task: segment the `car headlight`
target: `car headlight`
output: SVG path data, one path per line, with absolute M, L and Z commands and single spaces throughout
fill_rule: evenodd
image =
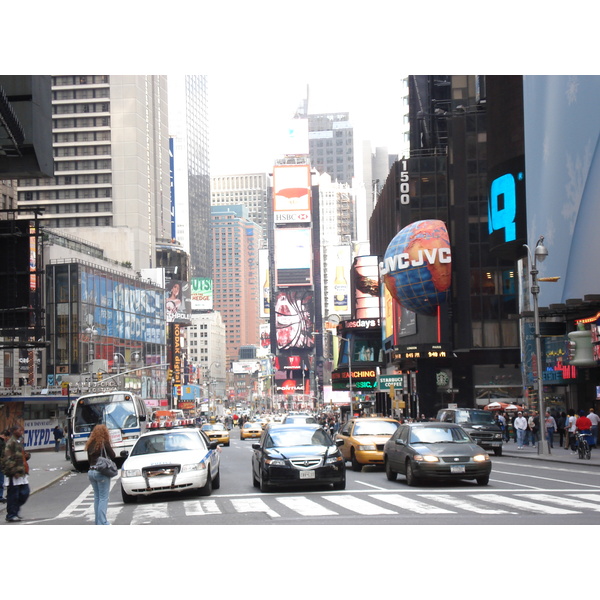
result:
M 413 457 L 415 461 L 420 462 L 439 462 L 439 458 L 437 456 L 431 455 L 416 455 Z
M 182 465 L 181 472 L 198 471 L 207 469 L 206 468 L 206 463 L 202 462 L 201 463 L 197 463 Z
M 340 455 L 336 455 L 338 456 L 329 456 L 326 460 L 326 464 L 332 464 L 345 462 L 342 456 Z
M 121 475 L 122 478 L 133 477 L 140 477 L 142 474 L 140 469 L 130 469 L 126 470 L 122 470 Z
M 359 451 L 374 451 L 376 450 L 376 446 L 373 444 L 370 444 L 366 445 L 359 445 L 358 448 Z
M 473 456 L 473 461 L 476 462 L 484 462 L 490 460 L 489 455 L 487 454 L 479 454 Z
M 265 459 L 265 464 L 269 466 L 285 466 L 286 464 L 285 460 L 281 459 Z
M 494 438 L 497 439 L 501 439 L 502 437 L 502 433 L 498 433 L 494 435 Z

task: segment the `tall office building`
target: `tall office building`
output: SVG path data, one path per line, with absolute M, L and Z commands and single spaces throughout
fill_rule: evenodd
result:
M 325 172 L 331 175 L 332 180 L 351 185 L 355 173 L 354 166 L 354 141 L 353 128 L 349 119 L 349 113 L 345 112 L 308 115 L 310 164 L 321 174 Z
M 174 236 L 190 254 L 191 277 L 210 277 L 212 270 L 212 249 L 209 235 L 199 235 L 199 232 L 208 232 L 210 225 L 210 190 L 207 77 L 202 75 L 187 75 L 168 77 L 169 107 L 169 132 L 171 136 L 171 146 L 173 166 L 173 198 L 175 222 Z
M 259 246 L 262 235 L 261 227 L 248 218 L 248 210 L 244 205 L 232 206 L 212 207 L 212 241 L 214 256 L 213 276 L 214 286 L 214 310 L 220 312 L 227 329 L 226 351 L 228 370 L 233 360 L 238 358 L 240 347 L 251 345 L 258 346 L 260 333 L 259 300 L 258 254 Z
M 63 230 L 76 228 L 78 237 L 105 249 L 107 256 L 121 263 L 129 264 L 136 270 L 155 266 L 155 245 L 157 239 L 170 237 L 169 182 L 169 152 L 167 120 L 167 82 L 165 76 L 141 75 L 61 75 L 52 77 L 52 128 L 55 170 L 54 178 L 31 178 L 19 180 L 18 203 L 23 210 L 30 204 L 43 209 L 40 219 L 41 226 Z
M 248 210 L 248 218 L 261 226 L 263 233 L 263 247 L 267 247 L 268 220 L 271 209 L 270 187 L 268 173 L 250 173 L 248 174 L 238 174 L 215 176 L 211 177 L 211 205 L 220 207 L 243 204 Z

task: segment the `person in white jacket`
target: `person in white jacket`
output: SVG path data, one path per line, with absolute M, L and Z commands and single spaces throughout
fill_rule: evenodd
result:
M 516 419 L 514 420 L 513 425 L 516 433 L 516 437 L 517 445 L 518 449 L 522 449 L 524 444 L 525 436 L 528 426 L 528 422 L 521 411 L 519 411 Z

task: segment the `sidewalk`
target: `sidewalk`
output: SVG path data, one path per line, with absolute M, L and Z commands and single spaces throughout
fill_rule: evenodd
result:
M 550 450 L 551 454 L 547 456 L 538 455 L 538 447 L 525 446 L 521 449 L 517 449 L 517 443 L 512 440 L 503 444 L 503 456 L 520 457 L 557 463 L 582 465 L 589 466 L 600 466 L 600 448 L 592 448 L 591 459 L 580 459 L 577 453 L 573 453 L 570 449 L 561 448 L 556 442 Z M 490 450 L 490 455 L 493 461 L 494 456 Z
M 30 469 L 29 477 L 30 493 L 33 494 L 48 487 L 73 471 L 73 468 L 70 461 L 65 458 L 65 452 L 63 447 L 58 453 L 53 450 L 41 450 L 32 452 L 30 460 L 28 461 Z M 0 504 L 0 512 L 6 511 L 6 503 Z

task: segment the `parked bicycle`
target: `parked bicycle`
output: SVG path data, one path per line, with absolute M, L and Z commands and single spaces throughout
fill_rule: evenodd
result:
M 578 454 L 578 458 L 583 459 L 591 459 L 591 450 L 589 438 L 592 436 L 588 433 L 584 433 L 576 432 L 576 442 Z

